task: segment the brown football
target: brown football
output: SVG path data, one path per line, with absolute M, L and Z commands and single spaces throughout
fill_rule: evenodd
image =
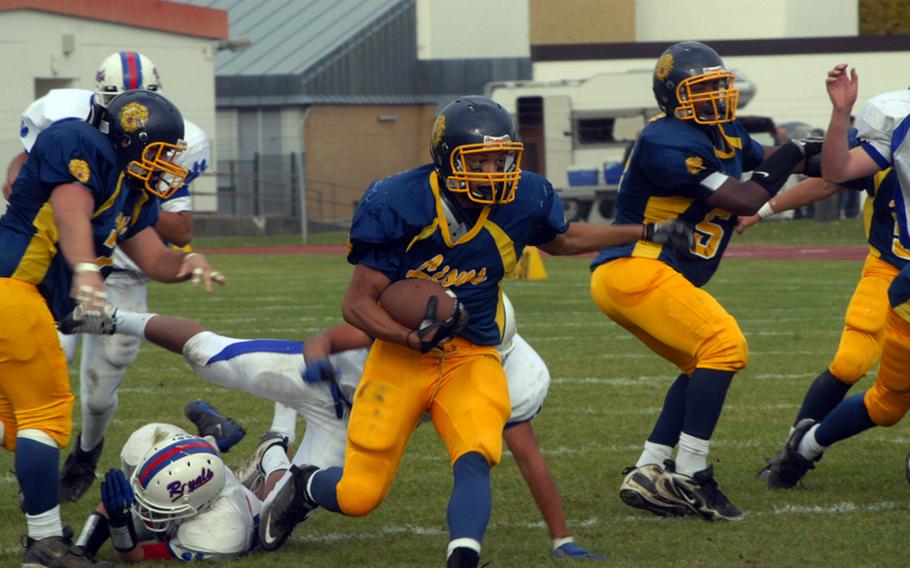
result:
M 437 309 L 436 316 L 439 321 L 451 317 L 455 308 L 456 297 L 443 286 L 433 281 L 416 279 L 405 279 L 391 284 L 381 293 L 380 304 L 391 317 L 404 326 L 416 330 L 425 317 L 428 303 L 431 297 L 437 297 Z

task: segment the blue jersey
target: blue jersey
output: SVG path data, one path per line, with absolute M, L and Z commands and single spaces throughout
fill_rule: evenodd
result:
M 888 168 L 877 173 L 874 177 L 873 185 L 874 189 L 873 198 L 866 200 L 863 214 L 868 243 L 881 259 L 901 270 L 910 260 L 910 251 L 901 244 L 898 225 L 898 214 L 895 208 L 895 193 L 901 193 L 896 174 L 892 168 Z
M 678 218 L 692 223 L 696 228 L 694 248 L 685 253 L 677 253 L 657 244 L 642 241 L 632 244 L 601 250 L 592 264 L 592 269 L 611 260 L 630 256 L 658 259 L 674 267 L 696 286 L 703 286 L 715 272 L 736 224 L 736 216 L 728 211 L 704 204 L 712 190 L 702 182 L 713 174 L 722 174 L 738 180 L 744 171 L 753 170 L 763 159 L 763 147 L 749 136 L 743 127 L 736 122 L 716 126 L 718 142 L 714 141 L 706 131 L 688 122 L 664 116 L 650 122 L 642 132 L 628 160 L 616 199 L 616 224 L 656 223 Z
M 157 200 L 141 190 L 131 189 L 122 172 L 109 139 L 94 127 L 82 121 L 67 121 L 52 126 L 39 135 L 13 186 L 8 209 L 0 220 L 0 277 L 14 278 L 35 284 L 47 301 L 53 315 L 57 320 L 74 308 L 74 301 L 69 297 L 72 273 L 59 247 L 58 233 L 50 200 L 51 192 L 59 185 L 80 184 L 90 191 L 94 201 L 91 223 L 97 263 L 105 276 L 109 272 L 114 249 L 118 241 L 129 238 L 158 220 Z
M 436 281 L 452 290 L 464 305 L 469 315 L 468 326 L 460 335 L 480 345 L 497 345 L 500 341 L 504 322 L 501 281 L 504 276 L 513 272 L 525 246 L 547 243 L 568 229 L 562 202 L 546 178 L 523 171 L 513 203 L 473 209 L 463 212 L 477 217 L 460 223 L 441 196 L 438 178 L 430 164 L 373 183 L 366 192 L 355 213 L 349 236 L 348 262 L 363 264 L 384 274 L 393 281 L 414 278 Z

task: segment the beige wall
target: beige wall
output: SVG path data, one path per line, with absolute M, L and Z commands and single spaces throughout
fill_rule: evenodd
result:
M 531 45 L 572 44 L 627 42 L 635 41 L 636 0 L 529 0 L 530 40 Z
M 391 106 L 338 106 L 320 105 L 311 107 L 305 122 L 306 158 L 306 186 L 309 217 L 314 220 L 329 220 L 351 218 L 355 204 L 372 181 L 430 162 L 429 149 L 430 132 L 436 109 L 435 105 Z M 380 121 L 380 117 L 398 117 L 393 121 Z
M 110 54 L 124 49 L 137 50 L 152 59 L 159 70 L 165 95 L 173 100 L 187 118 L 201 127 L 215 141 L 214 74 L 212 41 L 204 38 L 191 37 L 97 21 L 29 10 L 0 12 L 0 59 L 3 63 L 4 79 L 0 93 L 0 155 L 0 164 L 5 172 L 7 162 L 22 150 L 17 135 L 21 113 L 34 99 L 36 78 L 71 80 L 70 87 L 93 89 L 95 73 L 101 61 Z M 193 185 L 196 192 L 194 203 L 197 210 L 214 209 L 214 177 L 202 177 Z M 72 34 L 74 49 L 69 53 L 63 53 L 63 34 Z

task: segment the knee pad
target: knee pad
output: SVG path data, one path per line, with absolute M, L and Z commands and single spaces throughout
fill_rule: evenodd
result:
M 116 367 L 127 367 L 135 361 L 138 355 L 141 343 L 140 338 L 118 334 L 110 336 L 99 337 L 102 343 L 102 352 L 105 359 L 112 365 Z
M 845 337 L 829 367 L 831 374 L 844 383 L 855 384 L 873 367 L 880 354 L 880 350 L 867 342 L 847 342 Z
M 11 435 L 28 438 L 38 442 L 63 448 L 68 445 L 72 432 L 72 412 L 74 401 L 72 394 L 57 398 L 36 412 L 16 413 L 17 424 L 13 428 L 14 433 L 4 432 L 4 443 L 6 443 L 6 438 Z M 9 423 L 5 423 L 5 430 L 9 430 Z
M 910 406 L 910 393 L 892 391 L 875 386 L 867 391 L 864 400 L 866 408 L 871 420 L 878 426 L 886 427 L 895 425 L 903 418 Z
M 749 358 L 748 342 L 734 319 L 730 316 L 730 322 L 704 343 L 698 350 L 695 367 L 726 371 L 738 372 L 747 366 Z
M 360 386 L 355 395 L 355 400 L 348 427 L 348 434 L 350 442 L 369 451 L 382 451 L 391 448 L 399 434 L 400 420 L 395 419 L 389 415 L 395 413 L 398 406 L 397 402 L 403 396 L 400 388 L 388 383 L 374 382 L 370 381 Z
M 367 515 L 380 505 L 388 492 L 395 473 L 394 466 L 390 472 L 388 462 L 376 456 L 372 456 L 358 452 L 351 452 L 357 455 L 347 460 L 343 476 L 337 487 L 337 498 L 339 507 L 346 515 L 355 517 Z

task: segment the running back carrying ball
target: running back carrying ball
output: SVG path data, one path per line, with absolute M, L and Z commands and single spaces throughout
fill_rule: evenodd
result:
M 426 318 L 428 305 L 431 298 L 436 298 L 435 320 L 446 320 L 452 317 L 456 307 L 457 299 L 454 293 L 437 283 L 429 280 L 405 279 L 391 284 L 381 293 L 380 303 L 384 310 L 397 322 L 411 329 L 417 330 Z

